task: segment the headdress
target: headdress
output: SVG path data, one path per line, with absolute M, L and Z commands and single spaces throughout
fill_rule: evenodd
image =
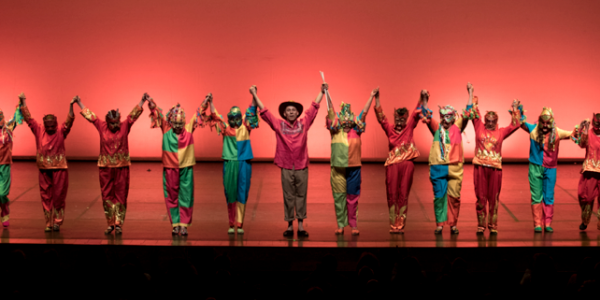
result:
M 451 105 L 447 105 L 443 107 L 441 107 L 438 105 L 440 112 L 440 116 L 441 120 L 442 118 L 446 120 L 449 123 L 453 122 L 455 120 L 457 113 L 457 112 Z
M 551 127 L 552 127 L 548 141 L 548 149 L 552 151 L 555 149 L 557 140 L 557 135 L 553 112 L 550 107 L 544 107 L 539 117 L 538 130 L 541 130 L 540 124 L 542 121 L 551 122 Z M 537 142 L 542 146 L 544 142 L 544 134 L 538 134 Z
M 179 103 L 178 104 L 172 107 L 167 114 L 166 119 L 172 127 L 174 122 L 185 122 L 185 113 L 183 109 L 183 107 L 182 109 Z
M 356 119 L 354 114 L 351 110 L 351 105 L 342 102 L 340 106 L 340 113 L 338 114 L 338 118 L 341 126 L 344 127 L 349 128 L 353 128 L 356 124 Z
M 110 119 L 120 119 L 121 115 L 120 114 L 119 109 L 115 110 L 111 110 L 107 113 L 106 117 Z
M 595 124 L 600 124 L 600 113 L 593 113 L 592 123 L 592 127 L 597 128 L 595 129 L 600 129 L 600 127 L 596 127 Z

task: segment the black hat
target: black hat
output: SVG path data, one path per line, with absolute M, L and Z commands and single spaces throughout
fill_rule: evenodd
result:
M 299 112 L 298 117 L 302 114 L 303 110 L 303 108 L 302 104 L 296 102 L 289 100 L 291 101 L 287 101 L 280 104 L 279 109 L 279 113 L 282 118 L 285 119 L 284 113 L 286 108 L 289 106 L 294 106 L 298 111 Z

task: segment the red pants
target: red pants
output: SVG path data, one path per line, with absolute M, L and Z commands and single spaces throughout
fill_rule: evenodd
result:
M 477 198 L 476 209 L 478 224 L 478 228 L 486 229 L 486 224 L 489 229 L 497 229 L 497 224 L 499 200 L 499 196 L 501 188 L 502 178 L 502 171 L 503 170 L 479 165 L 474 165 L 474 185 L 476 197 Z M 488 210 L 489 208 L 489 218 L 488 215 Z M 486 210 L 486 205 L 488 206 Z
M 600 173 L 586 171 L 581 174 L 580 179 L 578 186 L 578 198 L 582 212 L 581 219 L 582 217 L 582 222 L 587 226 L 590 222 L 591 216 L 593 213 L 593 208 L 594 200 L 598 197 L 600 189 Z M 600 222 L 597 224 L 599 230 L 600 228 Z M 600 220 L 600 215 L 599 217 L 599 222 Z
M 130 179 L 130 171 L 129 167 L 122 167 L 118 168 L 99 168 L 99 177 L 102 195 L 103 207 L 107 222 L 109 226 L 122 226 L 124 222 L 127 206 L 127 201 Z
M 389 211 L 390 227 L 393 229 L 404 229 L 407 213 L 407 206 L 408 198 L 412 184 L 414 171 L 414 164 L 412 160 L 410 160 L 386 166 L 386 184 L 387 200 Z
M 68 185 L 68 169 L 39 169 L 39 181 L 40 191 L 46 224 L 46 227 L 52 227 L 53 224 L 62 225 L 64 218 L 65 200 L 67 195 Z

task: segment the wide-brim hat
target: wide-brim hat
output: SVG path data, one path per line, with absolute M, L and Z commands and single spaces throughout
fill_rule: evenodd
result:
M 303 106 L 300 103 L 292 101 L 288 101 L 281 103 L 279 106 L 279 113 L 282 118 L 285 119 L 284 113 L 286 108 L 289 106 L 294 106 L 298 111 L 299 112 L 298 117 L 302 114 L 303 110 Z

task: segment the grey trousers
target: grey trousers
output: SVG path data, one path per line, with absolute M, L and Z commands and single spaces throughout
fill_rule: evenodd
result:
M 281 168 L 281 177 L 284 200 L 284 205 L 285 221 L 292 221 L 296 219 L 302 220 L 306 218 L 306 200 L 307 194 L 308 172 L 308 167 L 300 170 L 292 170 Z

